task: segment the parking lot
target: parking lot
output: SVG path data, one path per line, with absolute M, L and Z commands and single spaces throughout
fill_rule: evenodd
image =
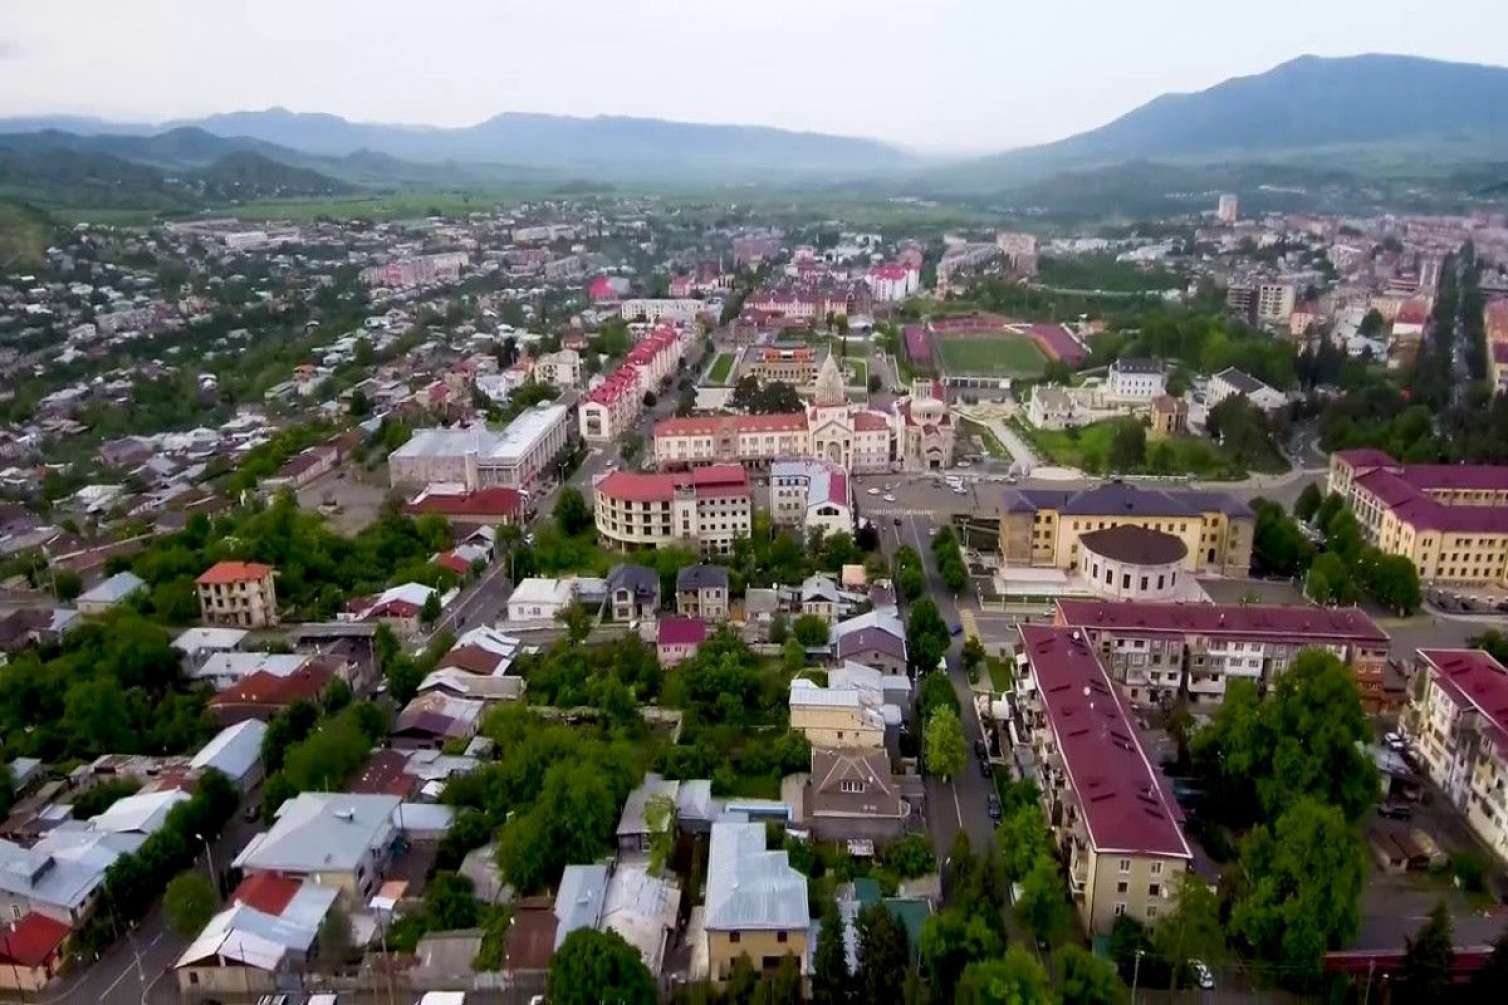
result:
M 385 464 L 369 472 L 359 464 L 345 463 L 298 490 L 297 497 L 301 508 L 322 513 L 337 532 L 347 535 L 354 534 L 375 521 L 389 492 L 387 469 Z

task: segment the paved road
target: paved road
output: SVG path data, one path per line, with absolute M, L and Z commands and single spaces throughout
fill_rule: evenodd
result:
M 929 775 L 926 781 L 928 827 L 935 853 L 940 860 L 947 856 L 960 828 L 967 832 L 973 849 L 982 851 L 992 839 L 993 824 L 988 815 L 987 797 L 994 789 L 993 781 L 980 775 L 972 753 L 973 741 L 983 735 L 960 655 L 961 639 L 956 639 L 948 653 L 949 677 L 961 706 L 960 717 L 970 749 L 968 763 L 959 775 L 948 781 Z M 892 554 L 902 545 L 910 545 L 921 555 L 927 578 L 927 592 L 932 597 L 945 621 L 951 625 L 959 621 L 958 605 L 942 582 L 932 555 L 930 540 L 938 525 L 931 516 L 902 516 L 898 527 L 892 519 L 881 526 L 882 543 L 887 553 Z

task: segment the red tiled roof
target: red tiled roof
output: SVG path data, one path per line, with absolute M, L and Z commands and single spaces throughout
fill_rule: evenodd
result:
M 597 483 L 596 492 L 609 498 L 632 502 L 670 501 L 679 487 L 692 486 L 697 495 L 705 497 L 746 495 L 750 492 L 746 471 L 738 464 L 724 464 L 705 467 L 686 473 L 647 473 L 615 471 Z
M 273 873 L 259 872 L 247 876 L 231 895 L 231 900 L 240 902 L 255 909 L 274 916 L 280 916 L 302 884 L 302 880 L 281 876 Z
M 279 676 L 262 671 L 253 672 L 236 684 L 218 692 L 208 700 L 210 707 L 245 704 L 273 707 L 285 707 L 301 699 L 316 700 L 334 676 L 334 668 L 320 662 L 313 661 L 288 676 Z
M 359 776 L 346 787 L 346 791 L 361 794 L 375 794 L 392 795 L 405 799 L 414 792 L 418 779 L 406 773 L 407 755 L 400 751 L 389 749 L 373 751 L 369 757 Z
M 518 514 L 521 504 L 521 494 L 515 489 L 499 486 L 479 489 L 470 493 L 454 494 L 429 493 L 404 505 L 404 512 L 411 514 L 435 513 L 450 516 L 505 514 Z
M 1495 742 L 1501 751 L 1508 752 L 1508 672 L 1488 652 L 1472 649 L 1421 649 L 1418 654 L 1459 708 L 1473 708 L 1487 720 Z
M 37 967 L 42 965 L 57 952 L 71 931 L 66 924 L 36 912 L 29 912 L 14 924 L 13 928 L 0 933 L 0 961 L 28 967 Z
M 1355 484 L 1375 496 L 1401 520 L 1421 530 L 1461 533 L 1508 533 L 1508 505 L 1448 505 L 1433 498 L 1409 476 L 1411 472 L 1426 484 L 1431 476 L 1416 472 L 1415 467 L 1439 468 L 1448 466 L 1412 466 L 1400 474 L 1394 469 L 1375 469 L 1357 478 Z M 1484 474 L 1481 484 L 1472 484 L 1470 475 L 1459 479 L 1467 484 L 1430 484 L 1431 488 L 1508 488 L 1508 485 L 1496 484 L 1485 474 L 1494 471 L 1508 473 L 1508 468 L 1495 469 L 1483 467 L 1476 470 Z
M 1354 467 L 1394 467 L 1399 465 L 1387 452 L 1374 448 L 1355 448 L 1335 452 L 1333 456 L 1337 457 Z
M 452 552 L 448 552 L 441 555 L 436 559 L 434 564 L 451 571 L 464 577 L 470 570 L 470 562 Z
M 272 567 L 261 563 L 233 561 L 221 561 L 214 565 L 196 579 L 196 583 L 203 585 L 229 584 L 247 581 L 260 581 L 273 571 Z
M 698 619 L 678 617 L 667 617 L 659 620 L 657 627 L 657 642 L 661 645 L 698 645 L 706 639 L 708 632 L 706 624 Z
M 483 675 L 491 675 L 505 658 L 480 646 L 474 645 L 463 645 L 449 650 L 440 660 L 436 668 L 452 667 L 471 673 Z
M 1020 631 L 1049 726 L 1055 735 L 1062 760 L 1090 838 L 1099 853 L 1121 852 L 1189 858 L 1192 854 L 1179 826 L 1179 814 L 1159 773 L 1145 754 L 1136 728 L 1108 674 L 1078 630 L 1025 624 Z
M 860 432 L 878 431 L 888 429 L 889 424 L 883 415 L 867 410 L 862 410 L 852 414 L 852 418 L 855 431 Z
M 1302 606 L 1204 604 L 1200 603 L 1117 602 L 1071 599 L 1057 599 L 1057 624 L 1083 628 L 1230 636 L 1290 638 L 1299 641 L 1306 639 L 1327 639 L 1384 643 L 1390 638 L 1360 608 L 1332 609 Z

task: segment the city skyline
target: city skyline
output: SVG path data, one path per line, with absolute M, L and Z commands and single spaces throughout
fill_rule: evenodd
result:
M 468 126 L 508 111 L 580 116 L 622 115 L 690 122 L 752 125 L 875 138 L 924 153 L 979 153 L 1050 141 L 1101 125 L 1163 93 L 1195 91 L 1308 54 L 1331 56 L 1387 52 L 1482 64 L 1501 60 L 1493 42 L 1508 25 L 1508 12 L 1483 0 L 1445 0 L 1428 23 L 1405 17 L 1402 2 L 1372 4 L 1362 19 L 1350 3 L 1321 7 L 1277 0 L 1265 18 L 1236 22 L 1169 0 L 1157 0 L 1130 10 L 1072 1 L 1046 10 L 998 10 L 964 0 L 940 0 L 922 14 L 891 0 L 832 0 L 815 9 L 786 0 L 689 17 L 681 5 L 649 0 L 627 13 L 594 0 L 565 0 L 542 10 L 530 4 L 462 2 L 424 13 L 386 0 L 360 5 L 295 6 L 283 0 L 205 9 L 175 0 L 140 0 L 86 10 L 77 1 L 0 10 L 0 61 L 10 86 L 0 100 L 0 116 L 74 114 L 150 123 L 272 106 L 335 114 L 356 121 L 441 126 Z M 1226 31 L 1239 33 L 1239 47 L 1200 45 Z

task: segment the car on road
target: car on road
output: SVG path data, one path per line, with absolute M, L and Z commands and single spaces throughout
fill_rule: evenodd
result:
M 896 502 L 896 496 L 891 493 L 887 493 L 882 497 L 884 501 L 888 503 L 892 503 Z
M 957 486 L 953 488 L 953 493 L 956 495 L 967 495 L 967 490 L 962 486 Z
M 992 762 L 987 759 L 979 760 L 979 771 L 982 777 L 989 778 L 993 777 L 993 769 Z
M 961 623 L 953 623 L 949 625 L 950 635 L 957 636 L 961 634 L 963 630 Z
M 1406 746 L 1405 741 L 1399 733 L 1393 731 L 1389 731 L 1384 734 L 1383 738 L 1384 742 L 1388 748 L 1396 752 L 1401 752 Z
M 1412 809 L 1407 803 L 1387 802 L 1379 805 L 1377 809 L 1378 814 L 1386 819 L 1403 820 L 1410 820 L 1412 816 Z
M 980 759 L 988 759 L 988 748 L 986 742 L 982 739 L 976 739 L 973 744 L 975 756 Z
M 880 489 L 873 486 L 867 489 L 867 494 L 870 496 L 876 496 L 880 495 Z
M 1215 984 L 1213 972 L 1203 961 L 1191 958 L 1188 962 L 1188 967 L 1192 974 L 1195 982 L 1202 990 L 1214 990 Z
M 1002 808 L 998 796 L 993 792 L 988 795 L 987 804 L 987 810 L 992 822 L 999 823 L 1002 817 Z

